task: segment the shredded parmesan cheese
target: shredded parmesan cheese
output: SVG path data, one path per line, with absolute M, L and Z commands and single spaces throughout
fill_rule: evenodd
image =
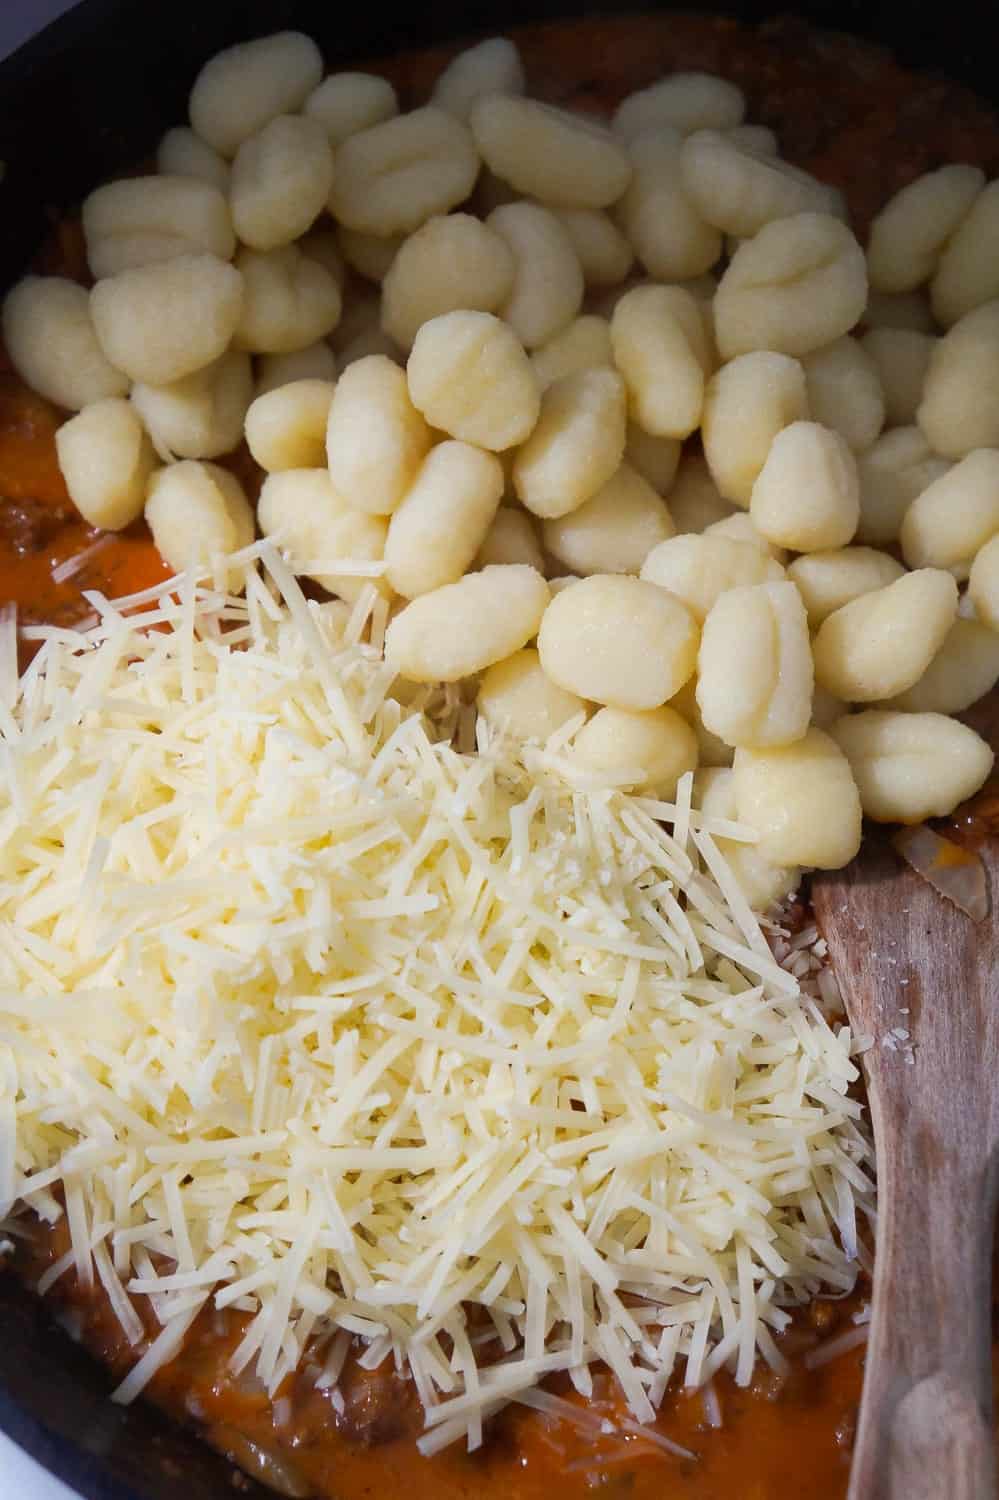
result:
M 411 1372 L 426 1410 L 425 1451 L 480 1438 L 483 1420 L 561 1369 L 585 1395 L 595 1360 L 613 1370 L 635 1421 L 651 1419 L 674 1370 L 695 1386 L 726 1364 L 746 1384 L 756 1351 L 776 1365 L 785 1306 L 853 1286 L 856 1213 L 872 1204 L 871 1151 L 847 1092 L 856 1075 L 849 1029 L 832 1027 L 771 951 L 712 835 L 751 838 L 736 825 L 715 828 L 691 808 L 689 782 L 656 808 L 607 784 L 570 785 L 554 767 L 558 746 L 521 752 L 465 720 L 460 691 L 393 697 L 375 591 L 352 612 L 307 602 L 273 547 L 251 548 L 245 598 L 184 581 L 131 599 L 129 615 L 95 594 L 98 623 L 83 633 L 37 629 L 42 649 L 13 694 L 0 746 L 0 1218 L 62 1186 L 73 1249 L 61 1269 L 102 1281 L 130 1339 L 140 1340 L 124 1292 L 149 1292 L 162 1327 L 117 1393 L 130 1400 L 178 1349 L 205 1299 L 253 1312 L 233 1367 L 254 1366 L 272 1391 L 310 1348 L 325 1386 L 336 1386 L 350 1337 Z M 457 749 L 440 726 L 475 737 L 477 754 Z

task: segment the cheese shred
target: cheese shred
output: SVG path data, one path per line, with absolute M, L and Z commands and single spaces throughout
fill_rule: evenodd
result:
M 255 1367 L 272 1392 L 312 1347 L 330 1347 L 320 1382 L 335 1386 L 349 1339 L 411 1371 L 426 1412 L 425 1451 L 480 1438 L 483 1420 L 562 1370 L 585 1392 L 593 1362 L 611 1368 L 634 1421 L 649 1422 L 672 1376 L 702 1385 L 723 1362 L 746 1384 L 757 1352 L 772 1362 L 788 1306 L 854 1285 L 855 1220 L 873 1204 L 870 1147 L 847 1093 L 857 1075 L 849 1029 L 830 1026 L 776 961 L 684 783 L 673 804 L 650 805 L 600 781 L 571 786 L 558 772 L 560 746 L 516 748 L 477 724 L 477 753 L 463 753 L 411 693 L 396 697 L 379 648 L 385 620 L 369 603 L 363 618 L 306 599 L 266 542 L 242 555 L 251 578 L 245 597 L 177 581 L 120 608 L 95 595 L 98 623 L 81 633 L 35 628 L 39 655 L 6 697 L 0 753 L 0 1221 L 60 1187 L 73 1247 L 63 1269 L 103 1283 L 139 1358 L 117 1395 L 130 1400 L 178 1349 L 201 1307 L 237 1304 L 250 1314 L 234 1362 Z M 145 1344 L 126 1295 L 149 1294 L 163 1331 Z M 440 696 L 455 727 L 457 696 Z

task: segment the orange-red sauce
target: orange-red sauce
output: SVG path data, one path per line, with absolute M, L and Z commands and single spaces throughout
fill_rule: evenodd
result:
M 341 1383 L 345 1411 L 340 1415 L 306 1369 L 286 1382 L 274 1403 L 248 1377 L 232 1378 L 226 1364 L 244 1323 L 239 1313 L 202 1315 L 179 1358 L 157 1376 L 148 1394 L 247 1469 L 290 1493 L 354 1500 L 403 1490 L 415 1500 L 551 1500 L 582 1500 L 595 1494 L 639 1500 L 837 1500 L 845 1496 L 854 1420 L 863 1376 L 860 1346 L 811 1371 L 803 1359 L 820 1341 L 852 1328 L 862 1291 L 843 1302 L 820 1300 L 801 1312 L 780 1342 L 792 1372 L 780 1378 L 761 1366 L 751 1387 L 740 1391 L 724 1373 L 715 1381 L 722 1426 L 711 1428 L 701 1396 L 672 1389 L 664 1399 L 658 1429 L 698 1455 L 694 1462 L 665 1455 L 631 1435 L 581 1436 L 574 1428 L 515 1406 L 493 1421 L 482 1451 L 469 1455 L 457 1445 L 428 1461 L 413 1446 L 422 1424 L 413 1388 L 388 1368 L 368 1373 L 349 1362 Z M 752 31 L 728 19 L 666 15 L 536 26 L 517 32 L 534 93 L 600 111 L 672 68 L 698 68 L 728 76 L 746 90 L 752 119 L 777 128 L 784 154 L 844 189 L 859 231 L 890 194 L 921 171 L 959 159 L 999 171 L 999 125 L 994 112 L 956 85 L 909 75 L 886 55 L 844 38 L 823 37 L 794 20 Z M 52 582 L 52 567 L 87 548 L 97 536 L 74 514 L 55 461 L 54 434 L 62 415 L 18 384 L 0 356 L 0 602 L 16 601 L 21 621 L 74 622 L 90 610 L 80 591 L 93 587 L 112 595 L 145 588 L 169 575 L 141 524 L 111 539 L 65 584 Z M 86 1345 L 118 1374 L 135 1360 L 103 1295 L 82 1290 L 67 1272 L 51 1296 L 72 1310 Z M 449 51 L 439 50 L 376 63 L 413 103 L 425 97 Z M 41 254 L 40 269 L 87 280 L 79 225 L 68 219 Z M 37 1227 L 19 1251 L 18 1270 L 31 1282 L 65 1247 L 65 1227 Z M 598 1374 L 594 1407 L 615 1427 L 626 1413 L 612 1381 Z M 962 831 L 970 840 L 999 826 L 999 788 Z M 156 1324 L 141 1297 L 136 1302 L 150 1331 Z M 565 1382 L 551 1388 L 571 1397 Z

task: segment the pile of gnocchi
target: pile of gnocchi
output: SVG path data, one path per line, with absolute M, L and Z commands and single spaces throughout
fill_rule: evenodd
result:
M 276 539 L 296 571 L 349 602 L 374 589 L 386 603 L 385 658 L 410 683 L 462 683 L 490 725 L 526 742 L 562 735 L 561 754 L 583 775 L 668 797 L 691 770 L 702 807 L 755 828 L 759 843 L 726 850 L 752 904 L 760 909 L 795 885 L 801 867 L 839 868 L 858 851 L 862 818 L 909 822 L 947 813 L 982 785 L 993 765 L 990 747 L 956 718 L 999 680 L 999 187 L 973 166 L 949 165 L 911 182 L 886 205 L 862 248 L 836 191 L 780 158 L 773 132 L 747 122 L 741 90 L 709 74 L 676 73 L 626 98 L 608 123 L 529 99 L 517 48 L 498 38 L 459 54 L 443 72 L 427 104 L 403 113 L 388 81 L 356 71 L 328 75 L 311 39 L 290 31 L 230 48 L 204 66 L 190 95 L 190 124 L 163 137 L 154 174 L 108 183 L 89 195 L 81 212 L 93 289 L 56 277 L 26 277 L 6 295 L 1 323 L 9 355 L 27 384 L 72 413 L 57 435 L 59 461 L 74 503 L 94 527 L 120 529 L 144 514 L 162 556 L 179 570 L 239 549 L 259 532 Z M 254 504 L 225 458 L 245 445 L 265 476 Z

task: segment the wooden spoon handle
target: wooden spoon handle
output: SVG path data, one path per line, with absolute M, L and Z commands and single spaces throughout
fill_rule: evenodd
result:
M 948 1150 L 918 1127 L 893 1140 L 882 1158 L 879 1220 L 871 1335 L 848 1500 L 997 1500 L 997 1486 L 990 1355 L 990 1283 L 994 1185 L 991 1161 L 982 1158 L 981 1140 L 966 1139 Z

